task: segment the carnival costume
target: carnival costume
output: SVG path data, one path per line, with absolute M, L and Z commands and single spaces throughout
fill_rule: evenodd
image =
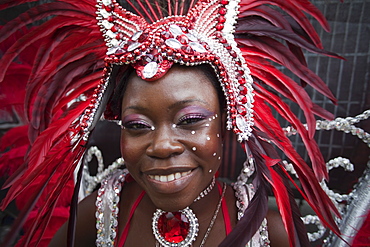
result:
M 292 246 L 308 246 L 308 239 L 290 188 L 289 181 L 293 183 L 327 227 L 339 235 L 338 229 L 332 217 L 332 213 L 338 214 L 336 208 L 317 183 L 327 177 L 326 167 L 315 140 L 315 116 L 331 119 L 332 115 L 313 103 L 303 87 L 308 84 L 335 102 L 335 98 L 321 79 L 308 69 L 301 49 L 333 57 L 339 57 L 323 50 L 318 36 L 305 14 L 313 16 L 325 29 L 329 29 L 324 16 L 307 0 L 279 0 L 260 1 L 252 0 L 193 0 L 186 4 L 182 1 L 126 1 L 132 11 L 123 8 L 114 0 L 63 0 L 37 5 L 6 24 L 0 31 L 0 42 L 8 45 L 0 63 L 0 79 L 2 88 L 10 81 L 19 61 L 24 62 L 24 102 L 30 146 L 23 165 L 8 179 L 6 186 L 10 188 L 1 208 L 5 208 L 12 200 L 27 193 L 27 203 L 23 208 L 6 244 L 10 244 L 39 199 L 42 199 L 21 241 L 25 246 L 39 242 L 53 215 L 53 210 L 63 199 L 62 194 L 66 185 L 72 180 L 74 171 L 83 157 L 89 136 L 104 112 L 105 119 L 119 121 L 119 114 L 114 110 L 112 96 L 117 88 L 117 82 L 111 78 L 119 77 L 115 68 L 119 67 L 121 71 L 133 67 L 142 79 L 150 81 L 160 78 L 175 64 L 194 66 L 206 63 L 213 67 L 225 95 L 227 106 L 227 128 L 233 130 L 247 155 L 247 161 L 234 187 L 239 198 L 247 196 L 247 180 L 253 171 L 254 197 L 239 215 L 239 222 L 220 246 L 244 246 L 260 228 L 267 211 L 267 190 L 271 186 Z M 312 163 L 312 170 L 297 153 L 274 116 L 269 105 L 297 130 L 305 145 Z M 288 175 L 273 146 L 277 147 L 285 153 L 299 177 L 300 187 Z M 75 212 L 79 183 L 82 171 L 80 167 L 71 207 L 69 243 L 73 242 Z M 283 98 L 297 103 L 303 111 L 307 122 L 307 128 L 290 110 Z M 273 64 L 283 65 L 301 79 L 299 84 L 278 70 Z M 2 0 L 1 9 L 32 1 L 28 0 Z M 30 48 L 33 53 L 29 67 L 22 59 Z M 40 25 L 27 30 L 26 25 L 50 17 Z M 6 136 L 10 140 L 11 133 Z

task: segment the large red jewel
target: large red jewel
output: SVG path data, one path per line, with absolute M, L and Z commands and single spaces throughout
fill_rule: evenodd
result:
M 179 212 L 165 212 L 159 217 L 158 222 L 158 230 L 161 236 L 167 241 L 173 243 L 178 243 L 185 240 L 189 232 L 189 221 L 188 219 L 183 213 Z

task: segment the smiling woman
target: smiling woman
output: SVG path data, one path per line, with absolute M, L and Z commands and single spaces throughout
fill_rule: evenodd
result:
M 321 13 L 307 0 L 270 1 L 222 0 L 177 1 L 125 1 L 125 9 L 114 0 L 81 1 L 61 0 L 35 7 L 8 24 L 0 32 L 0 42 L 33 20 L 39 20 L 49 14 L 54 17 L 29 32 L 9 47 L 1 61 L 0 79 L 7 76 L 18 63 L 10 63 L 26 48 L 36 45 L 36 55 L 28 75 L 25 105 L 29 119 L 30 150 L 26 157 L 26 163 L 6 184 L 11 187 L 2 207 L 8 205 L 13 198 L 28 196 L 26 205 L 4 245 L 9 246 L 29 214 L 24 234 L 19 244 L 24 246 L 40 244 L 44 233 L 52 221 L 54 209 L 62 203 L 64 186 L 73 179 L 73 174 L 83 155 L 91 133 L 101 117 L 119 124 L 121 128 L 120 150 L 125 164 L 125 169 L 116 171 L 102 182 L 100 189 L 82 201 L 76 210 L 78 188 L 83 170 L 79 168 L 69 221 L 60 228 L 51 242 L 51 246 L 154 246 L 170 247 L 211 246 L 309 246 L 308 238 L 290 187 L 290 178 L 275 148 L 282 150 L 289 159 L 299 177 L 300 187 L 294 184 L 326 226 L 339 235 L 338 229 L 331 214 L 338 212 L 317 181 L 327 177 L 326 167 L 313 136 L 315 131 L 315 116 L 330 118 L 331 114 L 312 103 L 302 85 L 308 84 L 335 102 L 334 97 L 323 81 L 307 68 L 301 49 L 335 57 L 336 55 L 323 50 L 319 39 L 305 13 L 312 15 L 327 29 L 327 24 Z M 233 184 L 227 184 L 218 179 L 218 172 L 223 156 L 225 130 L 233 131 L 247 156 L 239 177 Z M 270 106 L 295 127 L 304 142 L 311 160 L 312 168 L 298 155 L 271 111 Z M 302 108 L 307 121 L 307 127 L 300 122 L 280 96 L 292 101 Z M 305 83 L 299 84 L 272 66 L 270 61 L 287 67 Z M 274 193 L 280 213 L 268 210 L 268 190 Z M 23 1 L 6 1 L 3 7 L 19 4 Z
M 122 118 L 121 151 L 126 165 L 134 179 L 146 192 L 156 206 L 167 211 L 175 211 L 186 207 L 209 185 L 221 162 L 219 158 L 222 154 L 222 139 L 221 116 L 227 112 L 221 114 L 216 91 L 211 82 L 199 69 L 174 66 L 164 77 L 152 82 L 148 82 L 135 75 L 130 77 L 122 104 Z M 175 175 L 181 176 L 175 180 Z

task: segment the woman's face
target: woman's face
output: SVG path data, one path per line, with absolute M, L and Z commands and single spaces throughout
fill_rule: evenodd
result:
M 121 135 L 121 151 L 126 164 L 132 176 L 147 193 L 157 207 L 167 211 L 174 211 L 182 209 L 190 205 L 193 201 L 210 183 L 221 162 L 222 150 L 222 138 L 221 131 L 222 120 L 217 93 L 211 82 L 198 68 L 174 66 L 165 76 L 153 82 L 144 81 L 133 73 L 129 79 L 122 103 L 122 119 L 123 129 Z

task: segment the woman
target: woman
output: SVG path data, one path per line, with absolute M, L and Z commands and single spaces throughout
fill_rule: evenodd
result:
M 303 189 L 302 193 L 326 225 L 338 233 L 330 211 L 337 211 L 316 181 L 327 176 L 323 161 L 313 137 L 315 128 L 314 114 L 329 117 L 328 113 L 313 104 L 302 87 L 270 65 L 265 59 L 279 63 L 289 68 L 305 81 L 327 96 L 333 98 L 324 83 L 306 67 L 299 46 L 328 55 L 333 55 L 320 49 L 321 44 L 302 11 L 310 13 L 325 26 L 325 20 L 309 2 L 299 1 L 271 2 L 292 15 L 297 22 L 285 17 L 279 12 L 256 1 L 207 1 L 172 2 L 127 1 L 132 11 L 121 8 L 114 0 L 81 1 L 62 1 L 34 9 L 7 26 L 3 35 L 23 23 L 25 18 L 41 18 L 49 11 L 57 16 L 25 36 L 9 48 L 2 61 L 5 69 L 21 48 L 41 39 L 33 69 L 30 74 L 26 103 L 30 116 L 30 136 L 32 147 L 27 160 L 28 166 L 20 180 L 16 173 L 8 184 L 12 185 L 4 205 L 35 183 L 41 192 L 49 183 L 51 192 L 39 209 L 23 239 L 25 245 L 39 240 L 50 219 L 64 185 L 70 180 L 74 169 L 84 152 L 84 148 L 90 133 L 104 110 L 106 119 L 119 120 L 122 127 L 121 138 L 121 151 L 130 175 L 120 170 L 112 179 L 105 181 L 98 192 L 81 203 L 77 216 L 77 227 L 74 229 L 75 207 L 72 208 L 68 234 L 65 225 L 53 240 L 53 244 L 60 244 L 64 238 L 72 245 L 76 232 L 76 245 L 94 245 L 95 224 L 98 229 L 96 244 L 103 246 L 117 245 L 122 246 L 223 246 L 268 245 L 270 239 L 272 246 L 292 246 L 308 246 L 308 240 L 290 189 L 284 166 L 271 144 L 283 150 L 296 169 Z M 233 189 L 220 182 L 213 182 L 221 162 L 224 128 L 234 131 L 247 155 L 247 161 Z M 297 129 L 305 144 L 312 161 L 314 173 L 297 154 L 269 109 L 268 104 L 272 106 Z M 308 126 L 308 131 L 279 97 L 266 89 L 264 84 L 300 105 L 304 111 Z M 270 185 L 274 192 L 282 218 L 273 213 L 267 213 L 267 192 Z M 40 193 L 33 193 L 23 212 L 27 214 L 39 197 Z M 287 47 L 269 36 L 287 40 Z M 45 34 L 37 39 L 34 35 L 41 32 Z M 176 224 L 163 231 L 164 225 Z M 268 220 L 268 239 L 265 218 Z M 93 206 L 96 197 L 97 211 Z
M 122 106 L 122 122 L 121 149 L 125 163 L 134 181 L 124 185 L 120 194 L 118 236 L 123 236 L 124 227 L 127 223 L 132 206 L 144 189 L 146 194 L 141 200 L 132 217 L 128 234 L 126 239 L 125 246 L 155 246 L 155 239 L 151 229 L 153 213 L 159 208 L 168 212 L 175 212 L 185 208 L 190 207 L 198 219 L 199 225 L 198 236 L 194 242 L 193 246 L 203 246 L 202 240 L 206 246 L 218 246 L 226 236 L 225 225 L 229 223 L 233 228 L 237 221 L 236 200 L 232 189 L 229 185 L 225 191 L 220 193 L 217 187 L 223 183 L 216 182 L 216 187 L 207 191 L 205 197 L 193 202 L 202 191 L 210 186 L 221 162 L 225 116 L 226 112 L 219 102 L 224 100 L 222 92 L 216 92 L 217 78 L 210 69 L 205 66 L 192 67 L 174 66 L 165 76 L 158 80 L 151 82 L 144 81 L 133 72 L 127 82 L 127 87 L 124 91 Z M 76 246 L 93 246 L 95 242 L 95 195 L 82 203 L 79 207 L 77 226 L 77 233 Z M 282 223 L 273 212 L 269 214 L 273 226 L 269 232 L 271 246 L 289 246 Z M 227 213 L 230 217 L 230 222 L 225 221 L 222 210 L 216 210 L 222 194 L 227 206 Z M 57 234 L 51 245 L 59 246 L 66 237 L 66 226 L 64 226 L 64 235 Z

